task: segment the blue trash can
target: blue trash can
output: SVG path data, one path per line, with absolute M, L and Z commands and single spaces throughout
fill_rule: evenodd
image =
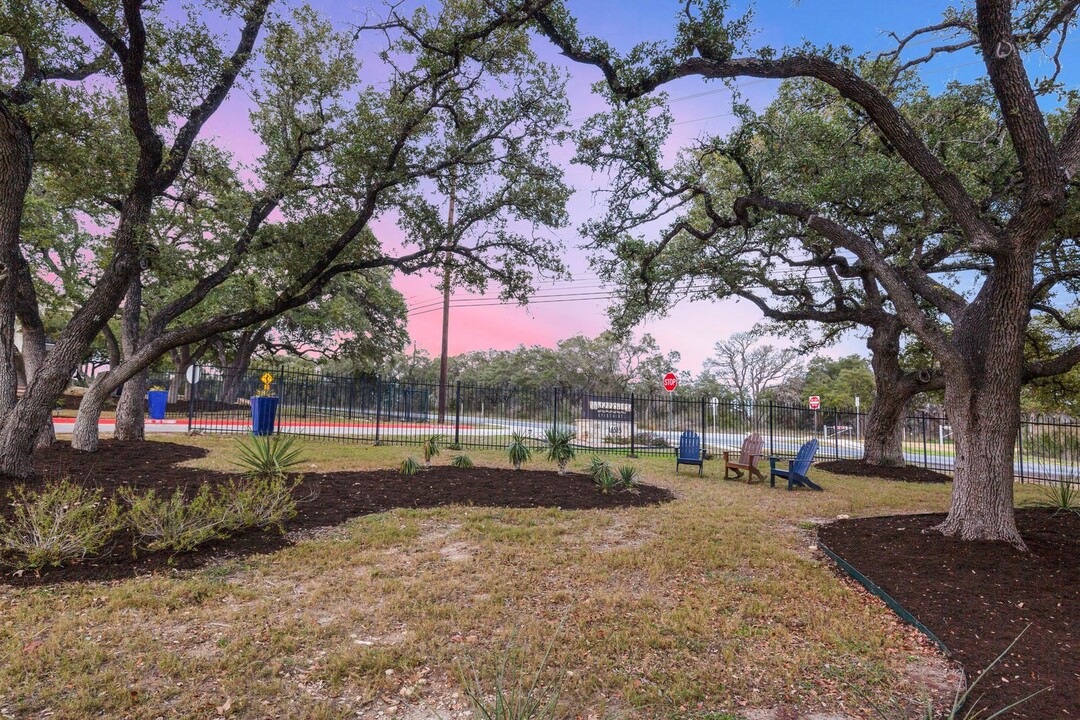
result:
M 147 394 L 149 409 L 149 414 L 151 419 L 164 419 L 166 415 L 168 392 L 163 390 L 149 390 Z
M 252 428 L 253 434 L 257 436 L 268 436 L 273 434 L 279 398 L 275 397 L 262 397 L 256 396 L 251 398 Z

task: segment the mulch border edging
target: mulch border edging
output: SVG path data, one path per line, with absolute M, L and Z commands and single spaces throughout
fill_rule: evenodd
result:
M 953 657 L 952 651 L 928 628 L 900 603 L 844 559 L 825 545 L 818 536 L 816 545 L 828 556 L 850 577 L 859 583 L 871 593 L 883 601 L 900 619 L 916 628 L 938 647 L 949 658 Z

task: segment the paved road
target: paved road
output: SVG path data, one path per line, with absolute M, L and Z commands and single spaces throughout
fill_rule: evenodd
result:
M 470 439 L 503 436 L 516 431 L 539 440 L 551 425 L 544 422 L 495 420 L 478 416 L 462 416 L 460 430 L 461 438 L 466 444 Z M 288 420 L 278 425 L 282 432 L 293 433 L 322 434 L 333 437 L 374 440 L 374 422 L 314 421 Z M 454 424 L 437 425 L 430 422 L 409 422 L 390 418 L 379 425 L 380 438 L 413 437 L 417 439 L 433 433 L 454 436 Z M 1061 466 L 1050 461 L 1026 458 L 1015 461 L 1015 475 L 1031 478 L 1080 480 L 1080 470 Z M 818 460 L 842 458 L 858 459 L 862 454 L 861 443 L 848 439 L 825 439 L 818 451 Z M 739 450 L 745 436 L 741 433 L 711 431 L 704 434 L 705 447 L 714 450 Z M 237 431 L 250 426 L 246 420 L 224 420 L 204 418 L 193 421 L 195 429 L 207 431 Z M 785 457 L 794 456 L 800 446 L 808 437 L 774 437 L 771 446 L 766 438 L 766 451 Z M 146 421 L 146 432 L 151 433 L 187 433 L 189 425 L 186 418 Z M 950 473 L 953 466 L 953 457 L 928 455 L 926 459 L 932 469 Z M 70 434 L 75 418 L 54 418 L 54 426 L 58 434 Z M 649 431 L 652 435 L 660 437 L 673 446 L 678 443 L 680 431 Z M 904 453 L 908 463 L 923 465 L 923 454 L 917 451 Z M 112 418 L 99 421 L 100 433 L 112 433 L 114 424 Z M 611 446 L 597 446 L 595 451 L 600 451 Z M 643 455 L 651 452 L 642 447 Z

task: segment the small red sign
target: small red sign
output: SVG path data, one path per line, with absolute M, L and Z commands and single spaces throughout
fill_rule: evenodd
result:
M 669 372 L 664 376 L 663 383 L 665 390 L 672 393 L 677 387 L 678 384 L 677 377 L 673 372 Z
M 808 403 L 809 409 L 814 410 L 818 410 L 820 407 L 820 400 L 819 396 L 810 396 Z

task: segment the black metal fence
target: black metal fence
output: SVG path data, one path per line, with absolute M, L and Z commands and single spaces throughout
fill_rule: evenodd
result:
M 511 434 L 521 433 L 533 447 L 541 448 L 548 428 L 573 430 L 577 447 L 583 452 L 632 455 L 670 455 L 682 432 L 689 429 L 700 433 L 707 451 L 717 455 L 724 450 L 737 450 L 748 433 L 757 432 L 763 437 L 767 454 L 792 458 L 802 444 L 813 437 L 819 440 L 818 460 L 861 458 L 866 415 L 853 409 L 811 409 L 771 403 L 747 404 L 678 394 L 606 396 L 565 388 L 530 389 L 511 386 L 479 386 L 457 383 L 448 386 L 444 416 L 438 417 L 438 384 L 401 382 L 373 377 L 348 377 L 270 368 L 273 392 L 279 399 L 276 426 L 278 432 L 337 441 L 414 445 L 435 433 L 464 448 L 496 449 L 505 447 Z M 185 380 L 171 372 L 152 373 L 150 383 L 171 390 L 165 421 L 198 432 L 243 434 L 251 431 L 250 397 L 263 385 L 260 378 L 268 369 L 254 369 L 230 378 L 227 369 L 202 365 L 200 378 L 190 393 Z M 1018 481 L 1064 480 L 1080 483 L 1080 422 L 1069 418 L 1023 417 L 1016 445 L 1015 475 Z M 954 451 L 948 419 L 934 412 L 912 413 L 905 422 L 903 445 L 907 463 L 947 473 L 952 471 Z

